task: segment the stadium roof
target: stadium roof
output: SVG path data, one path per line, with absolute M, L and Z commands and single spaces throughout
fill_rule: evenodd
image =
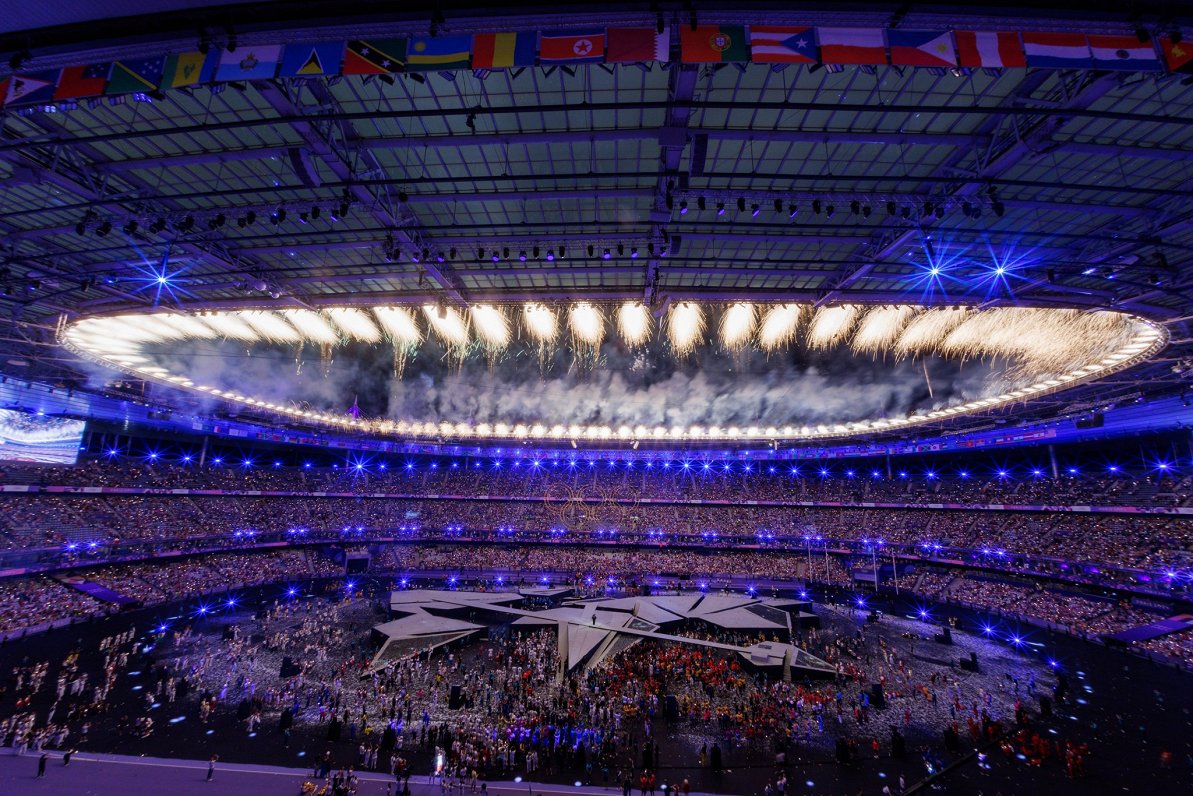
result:
M 1193 90 L 1184 74 L 1093 69 L 946 69 L 751 63 L 681 63 L 678 33 L 692 18 L 676 4 L 647 10 L 591 8 L 563 17 L 531 8 L 520 23 L 538 31 L 595 24 L 668 25 L 669 62 L 545 64 L 536 66 L 237 81 L 139 95 L 3 110 L 0 146 L 0 243 L 4 256 L 0 305 L 12 320 L 11 351 L 37 360 L 29 372 L 61 375 L 70 358 L 50 345 L 57 317 L 153 308 L 316 307 L 325 305 L 639 299 L 654 307 L 682 299 L 781 301 L 1114 307 L 1168 322 L 1189 314 L 1193 248 Z M 19 72 L 193 49 L 292 41 L 354 40 L 521 29 L 514 10 L 498 19 L 476 11 L 330 18 L 329 4 L 307 3 L 289 30 L 279 12 L 185 11 L 161 15 L 158 42 L 144 16 L 123 37 L 97 22 L 106 39 L 83 41 L 78 24 L 0 36 Z M 697 9 L 699 24 L 833 24 L 912 29 L 962 27 L 955 11 L 877 6 L 854 12 Z M 1109 14 L 1059 21 L 981 13 L 973 28 L 1031 30 L 1171 36 L 1176 22 Z M 1168 363 L 1120 379 L 1124 392 L 1174 378 Z M 1180 320 L 1170 330 L 1179 344 L 1187 335 Z

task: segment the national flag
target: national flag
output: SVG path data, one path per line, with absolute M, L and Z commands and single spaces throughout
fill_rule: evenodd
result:
M 817 63 L 818 53 L 814 37 L 814 31 L 812 27 L 786 26 L 750 25 L 748 31 L 752 62 L 758 63 Z
M 1088 40 L 1095 68 L 1104 70 L 1123 71 L 1161 71 L 1161 63 L 1152 42 L 1142 42 L 1135 36 L 1089 35 Z
M 61 70 L 53 97 L 56 100 L 85 98 L 103 95 L 112 63 L 105 62 L 83 66 L 68 67 Z
M 21 75 L 13 75 L 9 78 L 4 100 L 6 104 L 25 104 L 46 103 L 54 101 L 55 91 L 61 70 L 56 69 Z
M 160 55 L 154 58 L 142 59 L 123 59 L 113 63 L 105 93 L 109 95 L 144 93 L 155 91 L 161 82 L 167 58 Z
M 539 44 L 540 63 L 602 62 L 605 57 L 605 29 L 591 29 L 584 30 L 541 32 Z
M 188 87 L 210 82 L 213 78 L 220 54 L 214 49 L 207 53 L 195 51 L 178 53 L 167 57 L 159 89 L 168 89 Z
M 656 61 L 665 62 L 670 60 L 670 27 L 665 27 L 661 33 L 654 27 L 642 27 L 638 28 L 607 28 L 606 63 L 627 63 Z
M 694 30 L 689 26 L 681 27 L 681 62 L 688 63 L 748 62 L 750 58 L 750 47 L 745 26 L 723 25 L 698 25 Z
M 955 30 L 959 66 L 970 68 L 999 68 L 1026 67 L 1026 61 L 1018 32 L 984 32 Z
M 308 78 L 340 74 L 345 50 L 345 42 L 320 42 L 310 43 L 288 44 L 284 46 L 278 77 Z
M 1183 74 L 1193 74 L 1193 45 L 1183 42 L 1174 42 L 1170 37 L 1162 37 L 1159 42 L 1165 57 L 1165 62 L 1170 72 Z
M 461 69 L 468 68 L 470 63 L 471 36 L 467 35 L 433 37 L 425 36 L 410 38 L 407 48 L 407 69 L 411 71 L 427 71 Z
M 472 69 L 489 69 L 534 66 L 538 45 L 536 32 L 504 32 L 479 34 L 473 35 L 472 52 Z
M 281 55 L 282 45 L 261 45 L 251 46 L 241 45 L 234 52 L 222 51 L 214 78 L 218 82 L 271 79 L 275 76 Z
M 1091 55 L 1088 42 L 1084 34 L 1041 32 L 1026 32 L 1022 34 L 1027 63 L 1028 67 L 1057 68 L 1088 68 L 1091 64 Z
M 886 34 L 890 52 L 890 61 L 891 65 L 930 67 L 952 67 L 957 65 L 956 52 L 950 31 L 922 31 L 889 29 Z
M 829 28 L 821 27 L 816 29 L 819 40 L 821 60 L 826 64 L 885 65 L 887 61 L 885 42 L 882 29 L 854 28 Z
M 404 39 L 378 39 L 369 41 L 359 40 L 349 41 L 343 67 L 343 75 L 384 75 L 399 71 L 405 66 L 408 41 Z

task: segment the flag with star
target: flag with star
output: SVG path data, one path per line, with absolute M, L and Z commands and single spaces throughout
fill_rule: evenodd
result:
M 284 48 L 278 77 L 307 78 L 340 74 L 346 45 L 342 42 L 322 42 L 320 43 L 310 43 L 288 44 Z
M 947 31 L 922 31 L 895 29 L 889 29 L 886 34 L 890 52 L 891 65 L 931 67 L 952 67 L 957 65 L 957 56 L 951 32 Z
M 111 95 L 156 92 L 164 73 L 166 58 L 160 55 L 154 58 L 140 59 L 124 59 L 113 62 L 106 88 L 104 94 Z
M 597 62 L 605 60 L 606 29 L 597 29 L 542 32 L 539 41 L 539 59 L 541 64 Z
M 1193 74 L 1193 45 L 1186 42 L 1174 42 L 1170 37 L 1161 37 L 1160 42 L 1167 66 L 1170 72 L 1182 74 Z
M 110 61 L 82 66 L 67 67 L 62 70 L 53 97 L 56 100 L 87 98 L 102 95 L 106 86 L 111 65 Z
M 802 63 L 809 64 L 818 62 L 818 55 L 813 28 L 804 26 L 785 26 L 751 25 L 748 30 L 751 55 L 751 60 L 756 63 Z
M 343 67 L 343 75 L 385 75 L 400 71 L 405 68 L 408 43 L 406 39 L 378 39 L 374 40 L 349 40 Z

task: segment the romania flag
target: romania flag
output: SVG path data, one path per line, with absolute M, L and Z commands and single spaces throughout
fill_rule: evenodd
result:
M 478 34 L 473 37 L 472 50 L 472 68 L 477 69 L 487 69 L 534 66 L 537 49 L 537 32 L 522 32 L 520 33 L 494 33 Z

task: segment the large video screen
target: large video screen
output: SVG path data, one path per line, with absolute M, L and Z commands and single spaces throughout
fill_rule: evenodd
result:
M 9 461 L 60 464 L 72 464 L 76 462 L 86 421 L 47 417 L 25 412 L 0 409 L 0 462 Z

